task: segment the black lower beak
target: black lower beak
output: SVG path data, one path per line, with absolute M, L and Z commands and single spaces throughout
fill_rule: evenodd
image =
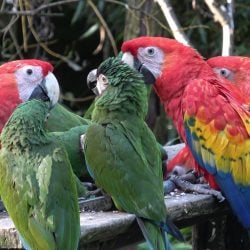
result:
M 143 75 L 145 83 L 150 84 L 154 84 L 156 80 L 154 76 L 149 69 L 136 58 L 134 58 L 134 68 Z
M 41 83 L 34 89 L 29 98 L 29 100 L 34 99 L 38 99 L 44 101 L 50 101 L 49 96 L 48 98 L 48 94 L 45 84 L 46 80 L 44 78 Z

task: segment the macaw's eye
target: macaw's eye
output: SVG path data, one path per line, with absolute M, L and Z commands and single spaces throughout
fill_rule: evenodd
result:
M 27 75 L 31 75 L 33 72 L 34 71 L 30 68 L 29 67 L 26 71 Z
M 104 84 L 107 84 L 108 82 L 108 81 L 106 77 L 107 76 L 102 75 L 102 78 L 101 78 Z
M 153 47 L 149 47 L 148 49 L 147 47 L 147 53 L 149 56 L 153 56 L 155 53 L 155 49 Z
M 219 73 L 222 77 L 227 78 L 228 78 L 231 72 L 229 72 L 231 71 L 225 68 L 221 68 L 219 71 Z

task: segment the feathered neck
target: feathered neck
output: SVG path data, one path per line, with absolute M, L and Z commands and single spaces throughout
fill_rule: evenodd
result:
M 47 143 L 48 139 L 45 132 L 45 121 L 49 111 L 49 104 L 38 100 L 33 100 L 19 105 L 10 118 L 3 129 L 1 135 L 1 141 L 2 147 L 6 147 L 10 149 L 14 148 L 27 149 L 32 145 L 38 145 L 41 143 Z
M 188 85 L 190 81 L 195 79 L 202 78 L 216 77 L 215 73 L 209 65 L 202 58 L 196 51 L 190 48 L 186 49 L 183 45 L 175 55 L 175 53 L 168 55 L 168 56 L 162 68 L 162 74 L 157 80 L 154 87 L 160 98 L 165 105 L 171 99 L 182 95 L 184 91 L 186 86 Z
M 179 51 L 169 55 L 163 66 L 162 75 L 158 78 L 154 87 L 164 106 L 166 112 L 173 121 L 178 131 L 182 138 L 184 138 L 183 116 L 182 103 L 182 99 L 186 88 L 190 82 L 195 79 L 204 78 L 208 78 L 212 79 L 217 77 L 211 68 L 202 58 L 197 52 L 190 48 L 186 49 L 186 47 L 182 46 Z

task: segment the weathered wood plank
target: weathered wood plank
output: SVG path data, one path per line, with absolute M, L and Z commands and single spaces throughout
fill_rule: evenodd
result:
M 136 241 L 142 240 L 142 237 L 135 223 L 135 215 L 114 211 L 110 211 L 106 212 L 81 212 L 80 216 L 81 226 L 81 239 L 80 243 L 81 249 L 87 249 L 92 245 L 95 249 L 99 249 L 93 245 L 100 245 L 109 242 L 110 246 L 112 245 L 117 237 L 122 238 L 128 238 L 137 235 Z M 211 217 L 216 217 L 222 213 L 224 214 L 229 211 L 227 204 L 224 202 L 220 204 L 211 196 L 207 195 L 185 194 L 176 194 L 172 196 L 166 196 L 165 203 L 166 201 L 166 208 L 169 214 L 169 216 L 178 226 L 182 227 L 194 224 L 197 221 L 204 221 Z M 10 218 L 5 214 L 1 214 L 2 218 L 0 218 L 0 247 L 21 249 L 21 246 L 14 225 Z

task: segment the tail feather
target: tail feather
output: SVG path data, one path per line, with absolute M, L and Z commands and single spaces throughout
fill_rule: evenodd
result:
M 170 234 L 176 238 L 178 240 L 184 242 L 185 240 L 183 236 L 177 226 L 175 226 L 175 225 L 170 219 L 166 219 L 166 221 L 161 223 L 160 222 L 160 227 L 166 232 Z
M 137 217 L 137 221 L 139 226 L 146 241 L 150 250 L 157 250 L 159 249 L 164 250 L 162 249 L 168 250 L 172 250 L 172 248 L 168 239 L 167 234 L 161 227 L 155 224 L 151 221 Z

